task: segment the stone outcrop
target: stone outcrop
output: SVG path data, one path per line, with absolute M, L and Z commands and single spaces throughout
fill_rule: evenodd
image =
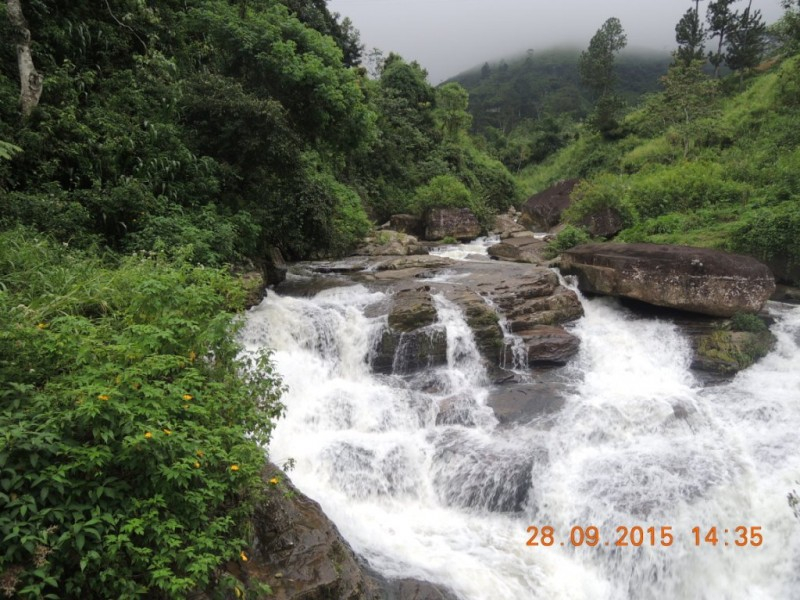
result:
M 656 305 L 716 316 L 729 317 L 738 312 L 754 313 L 759 311 L 775 289 L 774 277 L 767 267 L 753 258 L 713 250 L 681 246 L 641 244 L 585 244 L 562 253 L 561 272 L 577 275 L 580 289 L 584 292 L 631 298 Z
M 467 208 L 439 208 L 428 211 L 425 220 L 425 239 L 433 241 L 451 237 L 463 242 L 468 242 L 480 236 L 481 232 L 481 226 L 474 214 Z
M 507 213 L 498 215 L 495 219 L 494 227 L 490 233 L 504 239 L 511 237 L 515 234 L 529 231 L 523 226 L 518 223 L 518 217 L 516 212 L 513 208 Z
M 510 236 L 503 241 L 490 247 L 488 251 L 489 256 L 498 260 L 536 264 L 544 264 L 549 261 L 545 256 L 545 251 L 547 247 L 547 243 L 543 240 L 535 238 L 532 234 L 515 237 Z
M 279 284 L 285 280 L 288 271 L 288 267 L 279 249 L 275 247 L 270 247 L 267 251 L 266 258 L 264 264 L 264 274 L 268 285 L 275 285 Z
M 357 556 L 316 502 L 303 495 L 277 467 L 270 465 L 263 474 L 266 488 L 265 499 L 256 511 L 253 521 L 255 539 L 247 561 L 231 571 L 246 584 L 252 580 L 268 584 L 272 589 L 275 600 L 403 600 L 455 600 L 455 596 L 447 590 L 429 583 L 408 579 L 392 581 L 376 576 Z M 274 477 L 277 483 L 268 483 Z
M 391 215 L 389 223 L 391 229 L 395 231 L 419 237 L 424 236 L 424 228 L 422 219 L 414 215 L 406 214 Z
M 769 331 L 757 332 L 732 331 L 718 330 L 700 338 L 696 348 L 692 368 L 719 374 L 733 374 L 750 366 L 768 354 L 773 348 L 777 340 Z
M 358 256 L 397 256 L 428 255 L 428 250 L 418 242 L 417 238 L 402 232 L 390 230 L 381 230 L 374 235 L 365 239 L 364 244 L 353 253 Z
M 527 352 L 528 366 L 534 366 L 544 364 L 564 364 L 579 351 L 579 340 L 561 327 L 545 325 L 536 325 L 527 330 L 517 332 L 516 335 L 520 336 Z M 513 364 L 512 349 L 506 345 L 505 364 Z
M 570 194 L 579 180 L 567 180 L 558 183 L 548 189 L 529 198 L 522 208 L 522 215 L 519 220 L 520 224 L 530 229 L 538 231 L 547 231 L 560 223 L 562 213 L 570 204 Z

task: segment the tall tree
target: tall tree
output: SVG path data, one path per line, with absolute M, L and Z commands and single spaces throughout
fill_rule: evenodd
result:
M 43 76 L 36 70 L 31 53 L 31 35 L 19 0 L 7 0 L 7 14 L 15 36 L 20 83 L 20 101 L 21 111 L 24 117 L 28 116 L 38 104 L 43 88 Z
M 596 100 L 595 112 L 591 120 L 595 127 L 604 135 L 608 135 L 617 125 L 616 116 L 621 107 L 621 101 L 614 92 L 616 77 L 614 70 L 614 63 L 615 55 L 627 45 L 627 37 L 618 18 L 612 17 L 606 21 L 591 39 L 588 49 L 581 54 L 579 68 L 582 81 L 585 86 L 590 89 Z
M 752 12 L 752 0 L 750 0 L 748 6 L 738 18 L 735 27 L 729 35 L 727 51 L 725 57 L 726 62 L 732 70 L 738 71 L 741 85 L 745 70 L 750 69 L 758 65 L 762 58 L 766 47 L 766 26 L 759 9 Z
M 737 0 L 714 0 L 709 5 L 707 11 L 707 20 L 709 28 L 708 32 L 711 39 L 717 38 L 717 48 L 716 52 L 710 51 L 708 57 L 710 62 L 715 68 L 715 77 L 719 77 L 720 68 L 724 61 L 724 47 L 728 34 L 735 26 L 737 18 L 737 14 L 731 9 L 731 5 Z
M 689 8 L 676 26 L 676 40 L 678 44 L 678 49 L 676 52 L 676 61 L 685 66 L 689 66 L 694 61 L 704 58 L 704 44 L 706 33 L 699 16 L 699 4 L 700 0 L 695 0 L 695 5 L 694 9 Z

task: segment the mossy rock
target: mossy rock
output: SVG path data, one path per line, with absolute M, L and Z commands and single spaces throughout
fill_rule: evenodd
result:
M 718 330 L 700 338 L 692 367 L 698 369 L 723 374 L 733 374 L 747 368 L 768 354 L 774 346 L 776 339 L 769 331 L 753 332 Z

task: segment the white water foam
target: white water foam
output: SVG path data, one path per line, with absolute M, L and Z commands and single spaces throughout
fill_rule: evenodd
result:
M 249 316 L 244 338 L 248 347 L 273 347 L 275 364 L 288 386 L 286 418 L 278 424 L 269 453 L 275 462 L 294 457 L 297 466 L 290 475 L 300 489 L 320 503 L 355 549 L 386 577 L 420 577 L 449 587 L 465 600 L 522 599 L 789 599 L 799 597 L 800 531 L 785 498 L 800 476 L 800 310 L 773 307 L 780 319 L 773 328 L 779 344 L 769 356 L 724 385 L 702 388 L 689 371 L 690 349 L 686 339 L 669 323 L 637 318 L 607 299 L 585 302 L 586 315 L 574 329 L 583 346 L 570 368 L 577 386 L 550 427 L 499 428 L 486 404 L 486 379 L 470 332 L 457 307 L 437 296 L 438 318 L 448 337 L 447 365 L 416 377 L 375 376 L 365 360 L 385 324 L 385 317 L 365 318 L 364 308 L 382 302 L 384 296 L 356 286 L 327 290 L 310 299 L 284 298 L 272 293 Z M 676 542 L 670 547 L 613 548 L 617 526 L 671 526 Z M 574 525 L 598 527 L 612 547 L 560 547 Z M 552 547 L 526 547 L 528 525 L 555 527 L 559 541 Z M 735 547 L 733 527 L 762 527 L 763 546 Z M 720 544 L 695 547 L 692 528 L 718 526 Z M 436 425 L 444 406 L 455 407 L 463 420 Z

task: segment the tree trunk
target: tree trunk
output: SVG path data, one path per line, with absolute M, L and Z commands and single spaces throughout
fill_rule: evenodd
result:
M 28 117 L 38 104 L 43 88 L 43 76 L 36 71 L 33 61 L 30 47 L 31 37 L 19 0 L 7 0 L 7 12 L 15 37 L 20 78 L 20 104 L 23 117 Z

